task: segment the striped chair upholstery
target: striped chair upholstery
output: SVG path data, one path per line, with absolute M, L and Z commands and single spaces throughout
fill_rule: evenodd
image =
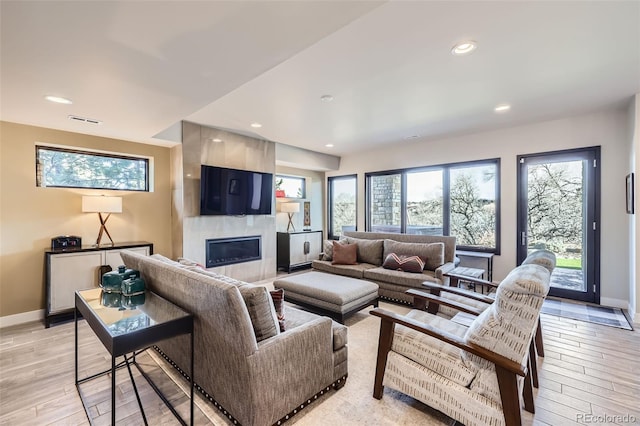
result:
M 520 395 L 526 368 L 522 367 L 517 381 L 515 373 L 505 373 L 505 365 L 526 366 L 532 337 L 537 327 L 539 313 L 549 288 L 550 273 L 545 267 L 535 264 L 517 266 L 502 282 L 496 293 L 495 302 L 487 307 L 467 328 L 449 320 L 420 310 L 413 310 L 406 316 L 390 314 L 378 309 L 373 314 L 382 318 L 381 330 L 392 330 L 389 345 L 381 332 L 374 397 L 382 397 L 383 386 L 387 386 L 411 396 L 439 410 L 465 425 L 503 425 L 520 424 Z M 440 336 L 461 344 L 449 344 L 429 330 L 435 330 Z M 500 364 L 488 361 L 492 356 L 496 356 Z M 468 351 L 477 351 L 482 357 Z M 382 382 L 378 384 L 378 375 Z

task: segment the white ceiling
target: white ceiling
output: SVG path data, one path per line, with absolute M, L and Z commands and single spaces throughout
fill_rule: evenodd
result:
M 295 2 L 241 1 L 153 2 L 134 1 L 34 2 L 1 1 L 0 116 L 2 120 L 166 146 L 168 142 L 156 136 L 182 120 L 222 128 L 320 152 L 340 155 L 384 144 L 401 143 L 415 134 L 426 141 L 447 135 L 479 131 L 589 112 L 626 102 L 640 90 L 640 2 L 547 1 L 359 2 L 299 1 Z M 456 42 L 473 39 L 479 48 L 467 57 L 454 57 L 449 51 Z M 48 94 L 72 98 L 73 105 L 58 105 L 43 100 Z M 69 114 L 104 121 L 99 126 L 67 120 Z M 511 112 L 496 115 L 492 109 L 503 101 L 512 104 Z M 332 94 L 333 102 L 321 102 L 321 95 Z M 260 122 L 264 127 L 252 130 L 251 122 Z

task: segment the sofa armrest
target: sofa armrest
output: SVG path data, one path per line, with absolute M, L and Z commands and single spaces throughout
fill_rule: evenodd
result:
M 332 320 L 327 317 L 319 317 L 258 343 L 258 350 L 247 359 L 260 377 L 264 379 L 264 384 L 273 388 L 277 387 L 285 391 L 294 381 L 323 382 L 310 386 L 316 390 L 331 383 L 333 375 L 333 361 Z
M 439 267 L 434 271 L 435 277 L 444 283 L 446 278 L 446 274 L 455 268 L 455 266 L 454 262 L 449 262 L 444 264 Z

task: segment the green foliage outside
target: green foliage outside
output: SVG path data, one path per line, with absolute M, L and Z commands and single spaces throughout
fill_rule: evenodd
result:
M 98 154 L 73 152 L 50 149 L 38 148 L 38 186 L 49 187 L 63 187 L 109 189 L 130 190 L 136 190 L 143 191 L 147 189 L 147 161 L 142 159 L 111 157 Z
M 567 258 L 557 257 L 556 260 L 556 267 L 559 267 L 571 269 L 578 269 L 578 270 L 582 269 L 582 263 L 581 258 Z

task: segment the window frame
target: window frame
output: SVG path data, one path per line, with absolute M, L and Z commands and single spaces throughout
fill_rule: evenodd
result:
M 501 248 L 501 207 L 500 187 L 501 163 L 500 157 L 487 159 L 432 165 L 372 172 L 365 173 L 365 231 L 371 231 L 371 177 L 378 176 L 401 174 L 401 222 L 400 233 L 406 233 L 407 221 L 407 173 L 442 170 L 443 178 L 442 186 L 443 190 L 443 236 L 449 236 L 451 231 L 451 188 L 450 173 L 452 169 L 492 165 L 496 168 L 495 187 L 495 247 L 482 247 L 463 245 L 456 245 L 456 250 L 490 253 L 500 256 Z
M 301 176 L 297 176 L 282 174 L 276 174 L 274 183 L 275 181 L 276 183 L 279 178 L 292 179 L 297 180 L 302 182 L 301 189 L 301 195 L 300 197 L 294 196 L 288 196 L 285 194 L 283 198 L 294 199 L 303 200 L 301 199 L 306 199 L 306 194 L 307 190 L 306 185 L 306 178 Z
M 152 192 L 152 178 L 151 174 L 152 168 L 152 157 L 142 156 L 112 152 L 71 147 L 66 146 L 52 145 L 41 143 L 35 143 L 35 156 L 36 186 L 43 188 L 61 188 L 80 189 L 97 190 L 120 191 L 147 192 Z M 82 155 L 107 158 L 114 158 L 118 159 L 144 162 L 145 168 L 145 183 L 143 189 L 131 188 L 98 187 L 90 186 L 56 185 L 47 185 L 43 184 L 43 178 L 39 163 L 40 155 L 40 150 L 53 151 Z
M 332 183 L 337 180 L 355 179 L 355 228 L 357 231 L 358 221 L 358 178 L 357 174 L 348 174 L 350 175 L 331 176 L 327 178 L 327 223 L 327 238 L 330 240 L 338 240 L 339 236 L 334 235 L 333 225 L 333 187 Z

